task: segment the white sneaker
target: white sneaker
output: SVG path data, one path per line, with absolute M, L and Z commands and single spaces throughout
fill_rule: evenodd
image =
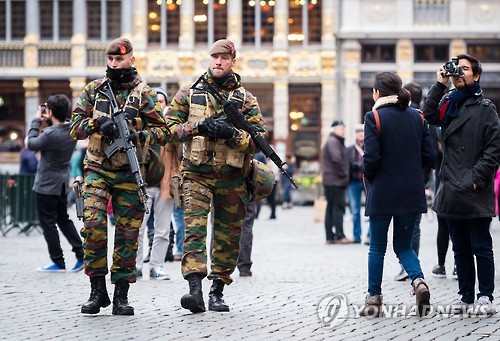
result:
M 150 279 L 153 280 L 169 280 L 170 278 L 166 272 L 164 272 L 162 268 L 152 268 L 154 269 L 150 269 Z
M 466 313 L 469 308 L 469 304 L 462 301 L 462 297 L 463 296 L 459 295 L 450 303 L 452 313 L 457 314 Z
M 484 316 L 482 315 L 490 316 L 494 314 L 496 314 L 496 310 L 493 304 L 489 298 L 488 296 L 482 296 L 478 298 L 476 302 L 473 306 L 470 312 L 471 316 Z

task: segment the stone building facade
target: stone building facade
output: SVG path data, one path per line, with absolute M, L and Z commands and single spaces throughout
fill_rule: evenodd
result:
M 118 36 L 128 37 L 133 42 L 137 68 L 148 83 L 166 88 L 171 97 L 180 86 L 192 83 L 208 67 L 208 48 L 214 40 L 227 37 L 236 43 L 237 51 L 237 72 L 242 76 L 245 86 L 257 96 L 271 131 L 271 140 L 282 157 L 287 153 L 295 155 L 301 166 L 316 168 L 321 144 L 330 131 L 330 124 L 335 119 L 343 119 L 347 126 L 347 143 L 352 142 L 354 125 L 362 122 L 364 113 L 372 106 L 371 92 L 373 76 L 380 71 L 393 70 L 398 72 L 405 82 L 416 80 L 427 90 L 435 80 L 435 73 L 439 66 L 458 53 L 472 53 L 483 62 L 484 76 L 480 79 L 486 94 L 500 107 L 500 2 L 495 0 L 273 0 L 269 1 L 225 0 L 25 0 L 0 0 L 0 66 L 0 160 L 9 160 L 16 157 L 16 138 L 22 140 L 39 104 L 52 93 L 65 93 L 75 101 L 87 82 L 103 76 L 106 63 L 104 49 L 107 43 Z

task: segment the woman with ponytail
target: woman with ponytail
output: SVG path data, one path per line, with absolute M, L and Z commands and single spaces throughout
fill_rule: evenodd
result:
M 418 215 L 427 211 L 424 177 L 422 167 L 434 161 L 434 150 L 428 126 L 416 109 L 409 107 L 410 93 L 402 87 L 402 81 L 395 72 L 383 72 L 376 75 L 373 91 L 374 107 L 365 116 L 365 153 L 363 159 L 363 171 L 367 192 L 365 215 L 370 217 L 370 227 L 371 239 L 368 260 L 368 293 L 365 300 L 365 307 L 359 312 L 363 316 L 382 316 L 382 279 L 389 225 L 393 220 L 393 247 L 397 257 L 411 279 L 413 291 L 416 297 L 417 313 L 421 316 L 427 315 L 430 308 L 430 294 L 417 256 L 411 246 L 414 225 Z

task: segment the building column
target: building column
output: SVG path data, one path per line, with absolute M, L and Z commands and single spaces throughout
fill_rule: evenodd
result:
M 193 19 L 194 15 L 194 0 L 184 0 L 180 6 L 180 29 L 179 46 L 179 50 L 184 51 L 193 51 L 194 47 L 194 40 L 195 28 Z
M 75 107 L 76 104 L 78 99 L 85 87 L 87 83 L 87 81 L 85 77 L 70 77 L 69 79 L 70 83 L 70 87 L 72 91 L 72 99 L 71 97 L 72 103 L 72 107 Z
M 79 69 L 84 69 L 87 63 L 87 59 L 86 38 L 87 38 L 86 29 L 87 20 L 85 0 L 75 0 L 73 6 L 73 34 L 71 40 L 71 62 L 72 68 Z
M 24 38 L 24 65 L 25 69 L 34 68 L 38 67 L 38 52 L 37 45 L 40 39 L 39 24 L 40 21 L 39 16 L 39 9 L 38 0 L 27 0 L 26 5 L 26 34 Z
M 450 45 L 450 53 L 451 57 L 454 57 L 458 55 L 458 54 L 467 53 L 467 45 L 464 39 L 452 39 Z
M 410 39 L 401 39 L 397 41 L 396 52 L 397 73 L 401 78 L 404 84 L 408 83 L 413 81 L 413 56 L 414 52 L 413 49 L 413 45 Z
M 121 15 L 123 19 L 121 22 L 121 35 L 128 37 L 134 37 L 134 25 L 135 21 L 134 14 L 133 0 L 121 0 Z M 146 16 L 145 18 L 147 18 L 147 4 L 147 0 L 140 5 L 145 6 Z M 146 45 L 147 43 L 147 19 L 145 25 L 146 29 Z
M 346 141 L 352 141 L 354 136 L 354 129 L 355 125 L 363 122 L 361 118 L 361 92 L 359 84 L 360 76 L 361 46 L 357 40 L 346 40 L 342 45 L 342 85 L 340 94 L 341 102 L 341 112 L 338 118 L 342 119 L 346 125 Z
M 274 18 L 275 22 L 274 25 L 274 29 L 273 46 L 275 50 L 286 50 L 288 47 L 288 34 L 289 30 L 288 21 L 289 17 L 288 6 L 288 1 L 277 1 L 274 10 Z
M 238 50 L 242 43 L 242 5 L 241 1 L 227 1 L 228 19 L 228 31 L 227 38 L 233 42 Z M 255 5 L 258 6 L 258 4 Z
M 335 109 L 336 107 L 336 83 L 334 79 L 323 79 L 321 83 L 321 106 L 322 110 L 321 115 L 321 136 L 320 145 L 324 142 L 331 131 L 331 125 L 334 119 L 343 118 L 343 113 L 338 114 Z M 346 133 L 347 133 L 349 128 L 347 126 Z
M 146 69 L 147 35 L 148 30 L 147 21 L 147 0 L 134 0 L 134 4 L 133 15 L 130 16 L 133 20 L 134 25 L 133 32 L 128 32 L 122 31 L 122 37 L 123 36 L 130 38 L 133 46 L 135 61 L 134 65 L 140 74 L 144 74 Z M 122 2 L 122 16 L 124 13 L 123 7 L 127 5 L 128 0 Z M 122 24 L 122 30 L 124 27 Z
M 276 152 L 283 160 L 287 150 L 287 142 L 289 135 L 289 104 L 288 81 L 284 79 L 278 79 L 274 81 L 274 98 L 273 117 L 274 127 L 273 127 L 275 147 Z
M 133 11 L 133 15 L 131 14 L 129 18 L 133 18 L 133 29 L 128 32 L 124 30 L 124 26 L 121 27 L 122 31 L 122 35 L 132 39 L 132 42 L 134 50 L 134 54 L 137 58 L 136 52 L 138 51 L 145 52 L 147 48 L 147 38 L 148 34 L 147 17 L 147 0 L 134 0 L 134 10 L 130 9 L 131 13 Z M 128 4 L 129 0 L 125 0 L 127 1 L 122 1 L 122 8 Z M 128 10 L 122 10 L 122 15 Z M 130 36 L 126 35 L 130 33 Z
M 38 109 L 39 103 L 39 78 L 23 78 L 23 86 L 25 90 L 25 130 L 27 136 L 31 122 L 35 117 Z

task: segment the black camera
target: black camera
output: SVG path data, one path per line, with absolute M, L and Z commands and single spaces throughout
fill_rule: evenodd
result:
M 445 63 L 443 67 L 445 71 L 445 76 L 460 76 L 463 74 L 461 69 L 459 65 L 458 64 L 458 58 L 456 57 L 454 58 L 452 58 L 449 62 Z
M 41 103 L 43 104 L 40 104 L 41 111 L 41 115 L 42 117 L 46 116 L 47 112 L 46 111 L 46 105 L 47 107 L 46 103 Z

